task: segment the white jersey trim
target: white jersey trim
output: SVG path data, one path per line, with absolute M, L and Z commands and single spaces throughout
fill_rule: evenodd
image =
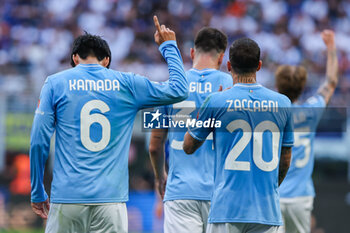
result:
M 244 87 L 248 88 L 255 87 L 260 87 L 263 86 L 257 83 L 251 84 L 246 83 L 248 84 L 244 83 L 238 83 L 233 86 Z
M 314 197 L 312 196 L 301 196 L 301 197 L 285 198 L 280 198 L 280 203 L 288 204 L 289 203 L 293 203 L 304 202 L 309 201 L 314 199 Z

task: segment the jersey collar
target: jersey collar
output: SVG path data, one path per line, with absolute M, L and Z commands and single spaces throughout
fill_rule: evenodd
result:
M 75 67 L 83 68 L 86 69 L 86 68 L 91 69 L 98 69 L 105 68 L 99 64 L 79 64 Z
M 261 85 L 257 83 L 250 83 L 252 84 L 248 83 L 237 83 L 233 86 L 241 87 L 245 87 L 249 88 L 256 87 L 261 87 Z
M 217 69 L 209 68 L 205 68 L 201 70 L 195 68 L 191 68 L 191 71 L 193 71 L 201 75 L 206 73 L 215 72 L 213 71 L 218 71 Z

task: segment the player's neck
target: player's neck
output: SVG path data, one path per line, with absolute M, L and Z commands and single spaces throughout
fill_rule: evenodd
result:
M 85 59 L 79 59 L 79 64 L 100 64 L 100 63 L 96 57 L 89 56 Z
M 214 60 L 211 56 L 207 55 L 201 55 L 195 58 L 193 62 L 193 68 L 200 70 L 207 69 L 217 69 L 217 71 L 220 67 L 220 63 L 219 65 L 217 61 L 214 61 Z
M 253 75 L 236 75 L 236 79 L 235 77 L 236 83 L 243 83 L 252 84 L 256 83 L 256 74 L 251 74 Z

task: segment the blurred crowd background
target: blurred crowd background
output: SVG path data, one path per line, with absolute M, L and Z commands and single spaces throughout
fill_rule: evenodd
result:
M 162 81 L 168 78 L 167 66 L 159 53 L 153 40 L 154 28 L 152 18 L 154 14 L 158 15 L 160 21 L 175 31 L 186 69 L 191 67 L 190 50 L 193 45 L 193 39 L 197 31 L 204 26 L 212 26 L 223 30 L 229 36 L 229 46 L 236 38 L 247 36 L 257 41 L 262 51 L 263 69 L 258 72 L 258 82 L 274 89 L 274 71 L 279 64 L 304 65 L 310 74 L 304 98 L 315 92 L 325 77 L 326 58 L 325 47 L 319 33 L 324 29 L 333 29 L 336 34 L 339 62 L 339 86 L 330 104 L 337 114 L 348 107 L 350 102 L 350 0 L 244 0 L 233 1 L 225 0 L 1 0 L 0 5 L 0 200 L 0 230 L 20 228 L 19 233 L 30 227 L 40 227 L 43 222 L 31 214 L 29 202 L 29 173 L 28 160 L 29 136 L 33 114 L 42 84 L 47 76 L 69 67 L 71 45 L 75 37 L 85 32 L 102 36 L 110 45 L 112 53 L 111 68 L 123 71 L 128 71 L 144 75 L 155 81 Z M 343 229 L 349 229 L 349 223 L 342 220 L 342 216 L 350 217 L 350 191 L 347 179 L 349 154 L 346 140 L 350 139 L 348 132 L 342 130 L 335 134 L 319 135 L 316 151 L 315 184 L 319 196 L 315 203 L 315 224 L 313 232 L 341 233 Z M 131 200 L 128 205 L 129 211 L 129 224 L 131 232 L 156 232 L 161 230 L 162 219 L 158 201 L 153 191 L 153 177 L 147 153 L 147 133 L 141 131 L 141 117 L 136 122 L 134 136 L 130 152 L 130 176 Z M 346 130 L 346 120 L 340 122 Z M 329 118 L 323 125 L 331 125 Z M 320 222 L 321 227 L 317 226 L 316 221 Z M 47 184 L 51 181 L 48 175 Z

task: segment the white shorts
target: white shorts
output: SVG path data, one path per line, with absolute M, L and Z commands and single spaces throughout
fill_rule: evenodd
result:
M 278 233 L 278 228 L 279 230 L 280 226 L 276 226 L 260 224 L 252 223 L 208 223 L 207 233 L 243 233 L 241 232 L 248 233 Z
M 279 233 L 310 233 L 311 229 L 311 214 L 313 207 L 313 197 L 300 197 L 296 198 L 280 198 L 281 209 L 283 217 L 284 225 L 280 230 Z
M 205 233 L 206 231 L 209 210 L 210 208 L 210 201 L 192 200 L 175 200 L 171 201 L 166 201 L 164 204 L 164 233 Z
M 111 203 L 98 205 L 70 204 L 57 204 L 51 203 L 48 219 L 45 231 L 47 233 L 83 233 L 87 232 L 96 233 L 127 233 L 128 229 L 128 225 L 127 212 L 125 203 Z

